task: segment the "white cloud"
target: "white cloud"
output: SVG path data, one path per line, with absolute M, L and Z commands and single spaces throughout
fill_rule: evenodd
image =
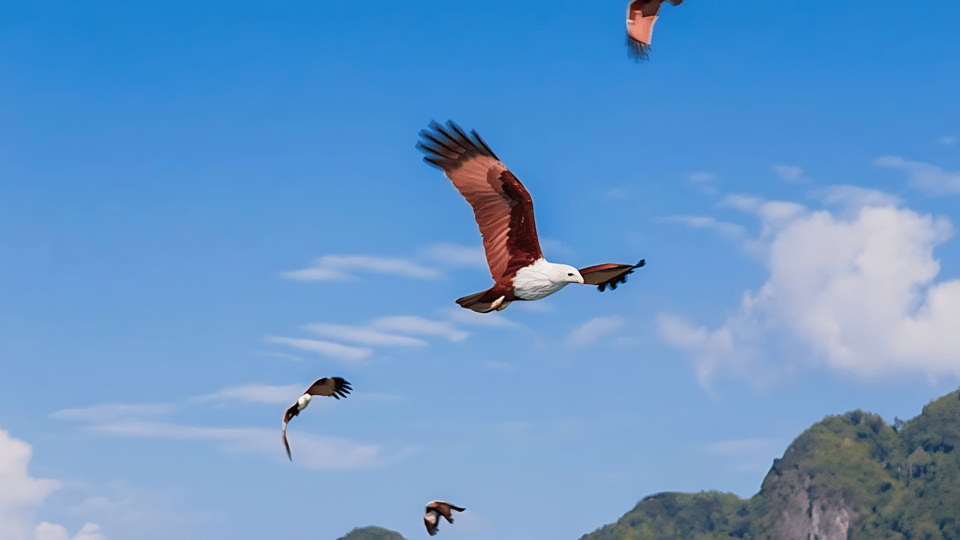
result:
M 659 219 L 661 222 L 670 223 L 679 223 L 691 228 L 713 230 L 725 237 L 732 240 L 738 240 L 745 237 L 745 230 L 742 226 L 731 223 L 720 221 L 712 217 L 704 216 L 670 216 Z
M 585 323 L 571 333 L 567 339 L 567 343 L 571 345 L 578 346 L 586 345 L 606 336 L 616 333 L 623 327 L 624 323 L 623 319 L 618 316 L 608 316 L 606 317 L 597 317 Z
M 416 316 L 392 316 L 379 318 L 365 325 L 352 326 L 323 323 L 316 323 L 303 326 L 309 331 L 323 337 L 353 342 L 371 346 L 426 346 L 428 342 L 413 336 L 439 337 L 455 342 L 463 341 L 470 334 L 455 327 L 449 322 L 431 320 Z
M 777 164 L 772 167 L 772 170 L 784 180 L 790 182 L 797 182 L 803 180 L 803 174 L 804 172 L 802 168 L 798 166 L 793 166 L 782 164 Z
M 271 336 L 264 339 L 268 342 L 287 345 L 298 349 L 316 353 L 323 356 L 343 361 L 357 361 L 370 357 L 374 351 L 368 348 L 352 347 L 325 341 Z
M 307 330 L 322 337 L 338 339 L 375 346 L 423 346 L 428 343 L 422 340 L 405 336 L 384 333 L 375 329 L 324 323 L 315 323 L 304 326 Z
M 948 221 L 890 205 L 862 206 L 847 217 L 827 211 L 810 211 L 793 203 L 768 202 L 741 196 L 730 204 L 756 212 L 763 226 L 762 241 L 766 246 L 764 262 L 771 275 L 757 291 L 746 291 L 738 308 L 720 327 L 710 330 L 669 314 L 660 314 L 657 321 L 662 338 L 696 357 L 698 378 L 705 387 L 718 371 L 751 379 L 764 375 L 759 367 L 770 348 L 769 340 L 779 332 L 801 344 L 830 366 L 864 377 L 872 377 L 917 372 L 932 376 L 960 374 L 960 280 L 934 281 L 941 267 L 933 257 L 933 247 L 947 240 L 953 229 Z M 873 197 L 875 204 L 891 201 Z M 858 197 L 860 204 L 872 198 Z
M 306 384 L 297 384 L 277 386 L 254 384 L 237 387 L 228 388 L 203 396 L 194 399 L 201 401 L 236 400 L 256 403 L 276 405 L 291 404 L 306 390 Z
M 826 188 L 817 193 L 826 203 L 839 205 L 844 209 L 858 211 L 864 207 L 871 206 L 901 206 L 902 202 L 898 197 L 879 191 L 848 185 L 838 185 Z
M 360 271 L 381 274 L 396 275 L 419 279 L 434 279 L 440 276 L 439 272 L 434 269 L 418 265 L 404 259 L 375 257 L 362 255 L 326 255 L 317 259 L 314 266 L 306 269 L 280 273 L 286 279 L 305 281 L 343 281 L 356 279 L 354 272 Z
M 951 145 L 955 143 L 959 139 L 955 136 L 949 135 L 947 136 L 941 137 L 940 142 L 945 145 Z
M 175 405 L 169 404 L 125 404 L 113 403 L 111 404 L 103 404 L 85 408 L 69 409 L 61 410 L 50 414 L 52 418 L 68 420 L 78 420 L 100 422 L 133 417 L 166 415 L 175 409 Z
M 950 172 L 931 164 L 907 160 L 894 156 L 885 156 L 875 160 L 873 165 L 901 170 L 907 173 L 912 183 L 924 190 L 936 194 L 960 193 L 960 172 Z
M 381 330 L 398 332 L 415 335 L 442 337 L 454 342 L 462 341 L 468 337 L 469 333 L 458 329 L 446 321 L 434 321 L 415 316 L 394 316 L 379 318 L 372 322 L 370 327 Z
M 90 523 L 85 524 L 78 533 L 71 538 L 64 526 L 42 522 L 36 529 L 36 540 L 106 540 L 106 537 L 100 533 L 100 526 L 96 524 Z
M 34 526 L 34 517 L 37 507 L 43 503 L 49 495 L 61 487 L 61 483 L 57 480 L 32 478 L 27 470 L 32 454 L 32 448 L 28 443 L 14 438 L 6 431 L 0 428 L 0 540 L 70 540 L 65 527 L 44 522 Z M 99 525 L 88 523 L 74 536 L 72 540 L 107 540 L 99 532 Z
M 186 426 L 169 423 L 138 421 L 121 422 L 95 425 L 91 428 L 99 433 L 136 437 L 182 440 L 206 440 L 220 442 L 225 450 L 261 453 L 286 459 L 282 445 L 278 441 L 278 431 L 260 428 L 223 428 Z M 360 444 L 336 437 L 317 436 L 297 432 L 291 429 L 287 433 L 295 456 L 294 463 L 311 469 L 324 470 L 356 469 L 380 467 L 396 458 L 386 457 L 378 445 Z

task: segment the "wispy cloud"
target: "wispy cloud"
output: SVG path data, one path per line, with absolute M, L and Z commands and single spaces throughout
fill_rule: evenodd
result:
M 874 165 L 882 167 L 900 170 L 906 172 L 913 184 L 922 189 L 935 194 L 943 194 L 960 193 L 960 172 L 950 172 L 931 164 L 914 161 L 910 161 L 894 156 L 885 156 L 874 160 Z
M 193 399 L 201 401 L 236 400 L 263 404 L 280 405 L 293 403 L 304 391 L 307 385 L 303 384 L 295 384 L 278 386 L 257 384 L 253 384 L 228 388 Z
M 416 335 L 441 337 L 454 342 L 462 341 L 468 337 L 469 333 L 458 329 L 448 322 L 431 320 L 415 316 L 391 316 L 377 319 L 371 323 L 371 327 L 386 331 L 393 331 L 408 334 Z
M 108 538 L 100 533 L 100 525 L 92 523 L 85 524 L 77 534 L 70 538 L 66 528 L 60 525 L 44 522 L 36 527 L 36 540 L 105 540 Z
M 418 279 L 434 279 L 439 277 L 440 273 L 435 269 L 419 265 L 404 259 L 376 257 L 363 255 L 325 255 L 317 259 L 314 266 L 306 269 L 280 273 L 287 279 L 303 281 L 343 281 L 357 279 L 356 272 L 395 275 Z
M 898 197 L 880 191 L 848 185 L 838 185 L 826 188 L 814 194 L 821 196 L 825 203 L 839 205 L 849 210 L 858 211 L 864 207 L 900 206 L 902 202 Z
M 259 428 L 224 428 L 188 426 L 171 423 L 140 421 L 128 421 L 95 425 L 90 428 L 98 433 L 135 437 L 181 440 L 205 440 L 219 442 L 225 450 L 261 453 L 285 459 L 282 446 L 277 441 L 278 434 L 275 430 Z M 376 445 L 355 443 L 345 439 L 290 432 L 288 436 L 297 456 L 295 463 L 308 468 L 322 470 L 359 469 L 383 466 L 393 459 L 384 455 L 382 447 Z
M 52 414 L 52 418 L 67 420 L 77 420 L 93 422 L 111 421 L 133 417 L 154 416 L 160 416 L 168 414 L 174 410 L 177 406 L 167 403 L 145 404 L 128 404 L 112 403 L 110 404 L 102 404 L 90 407 L 60 410 Z
M 307 330 L 322 337 L 337 339 L 374 346 L 425 346 L 428 342 L 415 338 L 382 332 L 369 327 L 360 327 L 323 323 L 315 323 L 304 326 Z
M 745 228 L 736 224 L 720 221 L 712 217 L 706 216 L 666 216 L 658 220 L 665 223 L 679 223 L 695 229 L 704 229 L 713 230 L 725 237 L 732 240 L 742 240 L 745 236 Z
M 782 164 L 777 164 L 772 167 L 773 171 L 784 180 L 788 182 L 799 182 L 804 180 L 803 173 L 804 175 L 804 171 L 801 167 Z
M 325 341 L 306 339 L 302 339 L 272 336 L 267 336 L 264 341 L 272 343 L 287 345 L 297 349 L 312 352 L 330 358 L 343 361 L 353 362 L 365 359 L 371 356 L 373 352 L 372 349 L 366 348 L 353 347 Z
M 316 259 L 314 265 L 305 269 L 283 272 L 279 275 L 287 279 L 302 281 L 347 281 L 359 279 L 358 274 L 365 273 L 399 276 L 416 279 L 437 279 L 443 276 L 443 270 L 460 267 L 487 268 L 485 253 L 479 240 L 476 245 L 467 246 L 450 243 L 440 243 L 428 246 L 420 250 L 418 254 L 410 258 L 383 257 L 357 254 L 345 255 L 325 255 Z
M 609 316 L 605 317 L 597 317 L 585 323 L 573 331 L 566 340 L 569 345 L 577 346 L 581 346 L 589 344 L 603 337 L 608 336 L 617 332 L 624 326 L 624 322 L 622 318 L 618 316 Z
M 952 135 L 948 135 L 941 138 L 940 142 L 945 145 L 951 145 L 957 142 L 958 138 Z

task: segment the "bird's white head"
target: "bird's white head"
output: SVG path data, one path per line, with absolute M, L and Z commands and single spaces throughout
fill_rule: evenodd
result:
M 552 277 L 555 282 L 566 282 L 571 283 L 584 284 L 583 278 L 577 269 L 569 265 L 557 264 L 554 268 L 558 275 Z

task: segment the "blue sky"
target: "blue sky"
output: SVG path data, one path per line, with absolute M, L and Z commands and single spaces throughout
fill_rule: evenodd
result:
M 453 538 L 573 539 L 615 519 L 642 497 L 660 491 L 715 489 L 750 496 L 792 437 L 823 416 L 860 408 L 903 419 L 960 383 L 960 249 L 956 235 L 960 189 L 960 45 L 954 37 L 960 6 L 946 0 L 910 5 L 881 1 L 865 7 L 833 2 L 689 2 L 662 10 L 649 63 L 633 64 L 623 48 L 624 2 L 482 3 L 149 2 L 15 3 L 3 6 L 0 26 L 0 476 L 0 540 L 255 539 L 307 532 L 318 538 L 337 538 L 356 526 L 375 524 L 421 539 L 423 504 L 446 499 L 469 509 L 441 534 Z M 576 266 L 648 260 L 626 285 L 611 293 L 574 285 L 545 300 L 483 317 L 458 308 L 453 300 L 490 286 L 470 208 L 439 172 L 423 164 L 413 144 L 428 121 L 449 119 L 478 131 L 531 192 L 546 258 Z M 283 412 L 314 379 L 337 374 L 356 389 L 346 401 L 318 400 L 289 426 L 294 463 L 286 461 L 279 432 Z

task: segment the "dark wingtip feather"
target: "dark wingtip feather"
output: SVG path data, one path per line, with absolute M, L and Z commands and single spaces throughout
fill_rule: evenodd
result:
M 458 168 L 465 161 L 474 156 L 480 155 L 492 157 L 498 159 L 489 147 L 477 134 L 475 130 L 471 132 L 472 137 L 456 123 L 449 119 L 445 125 L 433 120 L 428 125 L 429 129 L 421 130 L 419 134 L 421 140 L 417 143 L 416 148 L 425 154 L 424 161 L 430 165 L 447 172 Z

